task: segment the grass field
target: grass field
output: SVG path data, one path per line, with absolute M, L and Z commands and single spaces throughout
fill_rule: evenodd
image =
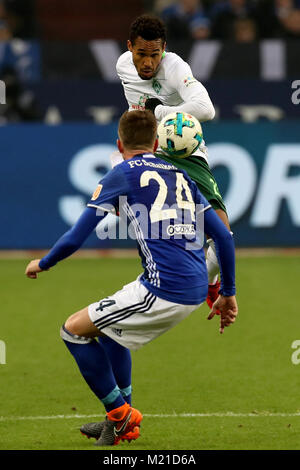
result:
M 136 442 L 119 444 L 114 450 L 132 450 L 273 449 L 300 449 L 300 366 L 292 363 L 292 342 L 300 339 L 299 292 L 300 256 L 250 256 L 237 258 L 237 284 L 239 315 L 237 322 L 222 335 L 218 334 L 218 319 L 207 321 L 208 307 L 204 305 L 174 329 L 133 354 L 133 391 L 134 405 L 144 413 L 141 436 Z M 0 260 L 1 304 L 0 339 L 6 343 L 6 364 L 0 364 L 0 450 L 33 449 L 95 449 L 92 441 L 85 438 L 78 431 L 80 424 L 98 419 L 92 415 L 105 415 L 102 406 L 89 390 L 59 335 L 60 326 L 69 315 L 92 302 L 112 293 L 138 275 L 140 271 L 139 259 L 69 259 L 34 280 L 29 280 L 23 275 L 27 260 Z

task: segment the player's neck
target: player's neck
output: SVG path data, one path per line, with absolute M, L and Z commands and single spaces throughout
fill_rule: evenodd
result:
M 125 150 L 123 154 L 122 153 L 123 157 L 124 160 L 128 160 L 132 158 L 137 155 L 148 153 L 153 153 L 153 150 L 147 149 L 138 149 L 136 150 Z

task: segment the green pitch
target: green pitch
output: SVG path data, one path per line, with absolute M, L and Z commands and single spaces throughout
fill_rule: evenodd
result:
M 300 256 L 289 257 L 277 256 L 237 258 L 237 280 L 239 315 L 236 324 L 226 329 L 224 335 L 218 334 L 218 319 L 206 320 L 209 310 L 206 304 L 174 329 L 133 354 L 133 404 L 144 413 L 140 438 L 131 444 L 123 443 L 113 449 L 179 450 L 224 449 L 300 449 L 300 366 L 292 363 L 292 343 L 300 338 L 299 295 Z M 98 419 L 89 415 L 105 415 L 102 406 L 90 391 L 78 371 L 76 365 L 59 336 L 60 326 L 70 314 L 92 302 L 112 293 L 138 275 L 141 269 L 137 259 L 69 259 L 34 280 L 29 280 L 23 275 L 27 260 L 0 260 L 1 306 L 0 339 L 6 344 L 6 364 L 0 364 L 0 449 L 95 449 L 92 441 L 80 435 L 79 425 Z

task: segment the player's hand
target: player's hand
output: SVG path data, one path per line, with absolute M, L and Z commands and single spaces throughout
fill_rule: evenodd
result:
M 218 298 L 214 303 L 211 311 L 208 317 L 209 320 L 213 318 L 217 314 L 217 310 L 221 311 L 220 312 L 220 334 L 223 334 L 224 328 L 229 326 L 235 322 L 238 312 L 238 308 L 235 296 L 226 297 L 221 295 L 220 294 Z
M 43 271 L 39 266 L 40 259 L 35 259 L 37 260 L 32 260 L 27 266 L 25 272 L 25 273 L 28 278 L 35 279 L 37 278 L 37 273 L 39 273 Z
M 156 106 L 161 105 L 162 103 L 159 99 L 155 98 L 148 98 L 145 102 L 145 109 L 151 110 L 154 115 L 155 111 Z

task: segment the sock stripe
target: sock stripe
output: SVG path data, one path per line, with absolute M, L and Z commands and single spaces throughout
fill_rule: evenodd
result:
M 116 386 L 108 395 L 103 398 L 101 398 L 102 403 L 106 406 L 112 403 L 117 399 L 120 394 L 120 390 L 118 386 Z
M 125 397 L 131 394 L 132 392 L 132 387 L 130 384 L 128 387 L 120 389 L 120 391 L 123 397 Z

